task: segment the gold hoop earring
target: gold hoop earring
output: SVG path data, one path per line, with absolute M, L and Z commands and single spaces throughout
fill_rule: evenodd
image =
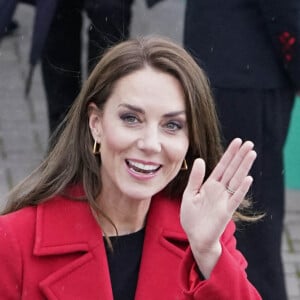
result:
M 186 160 L 187 159 L 184 159 L 182 165 L 181 170 L 185 171 L 188 170 L 188 166 Z
M 94 155 L 99 155 L 100 154 L 101 144 L 102 143 L 97 143 L 96 139 L 94 142 L 93 151 L 92 151 Z

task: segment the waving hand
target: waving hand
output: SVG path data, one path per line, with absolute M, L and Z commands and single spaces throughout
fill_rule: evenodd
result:
M 250 187 L 252 181 L 252 177 L 248 175 L 250 169 L 256 157 L 256 153 L 253 149 L 253 143 L 249 141 L 242 143 L 241 139 L 236 138 L 231 142 L 218 164 L 205 182 L 203 182 L 205 174 L 205 162 L 201 159 L 196 159 L 193 165 L 188 184 L 183 195 L 180 218 L 181 218 L 181 223 L 187 235 L 195 258 L 200 269 L 204 276 L 209 277 L 211 271 L 218 259 L 221 253 L 221 246 L 219 240 L 228 223 L 231 219 L 233 214 L 243 200 Z

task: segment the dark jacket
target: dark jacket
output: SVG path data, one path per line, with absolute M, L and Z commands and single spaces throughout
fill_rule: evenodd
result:
M 196 57 L 207 72 L 213 86 L 235 88 L 254 88 L 265 89 L 287 87 L 291 86 L 296 90 L 300 90 L 300 0 L 228 0 L 224 1 L 216 0 L 187 0 L 184 39 L 184 44 Z

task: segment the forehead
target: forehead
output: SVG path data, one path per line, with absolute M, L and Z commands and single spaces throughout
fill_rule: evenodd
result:
M 119 79 L 115 84 L 110 98 L 108 102 L 112 100 L 117 101 L 128 101 L 136 105 L 150 104 L 157 105 L 171 109 L 185 109 L 185 99 L 183 89 L 180 82 L 173 76 L 165 72 L 147 66 L 140 70 L 134 72 Z

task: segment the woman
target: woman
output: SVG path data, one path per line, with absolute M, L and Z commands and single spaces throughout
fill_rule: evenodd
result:
M 208 83 L 203 72 L 187 52 L 179 46 L 168 40 L 156 37 L 149 37 L 126 41 L 108 50 L 104 55 L 84 85 L 80 94 L 61 126 L 57 142 L 41 165 L 11 192 L 7 206 L 0 219 L 0 244 L 1 273 L 0 278 L 0 294 L 6 299 L 232 299 L 262 299 L 247 279 L 245 271 L 247 263 L 235 246 L 233 217 L 244 219 L 236 210 L 241 206 L 252 181 L 248 173 L 256 156 L 252 143 L 234 139 L 222 157 L 217 119 Z

